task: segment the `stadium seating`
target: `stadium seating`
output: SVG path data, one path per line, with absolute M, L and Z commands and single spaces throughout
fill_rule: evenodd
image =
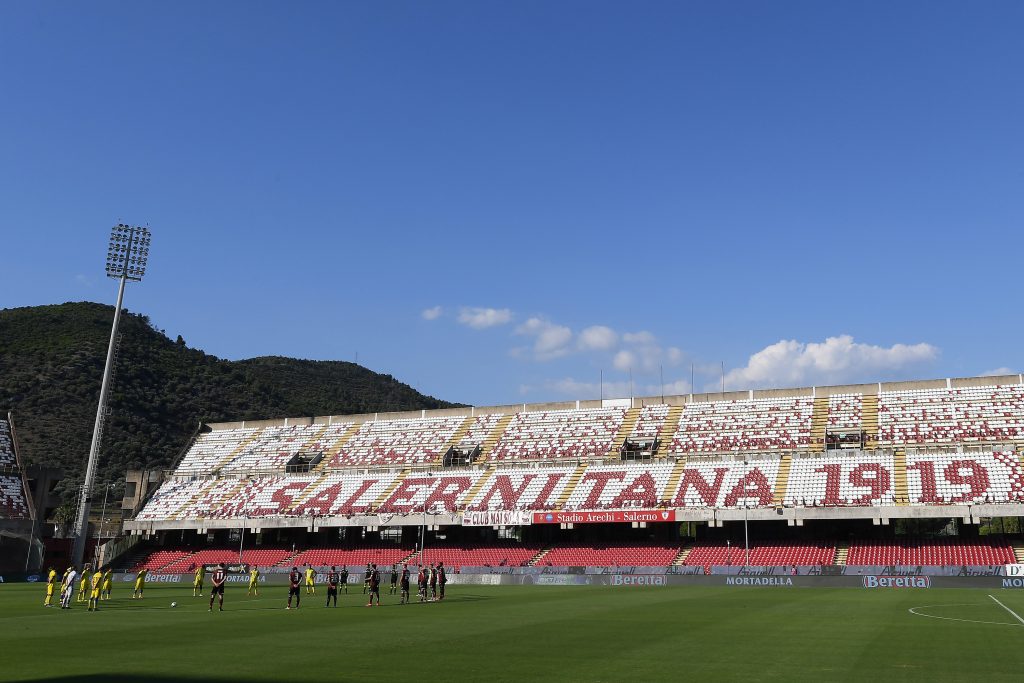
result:
M 522 412 L 515 415 L 491 453 L 490 458 L 494 460 L 519 460 L 569 458 L 582 459 L 607 455 L 625 415 L 625 410 L 620 408 L 600 408 L 596 409 Z
M 569 484 L 574 467 L 523 467 L 515 468 L 510 467 L 497 469 L 491 477 L 486 480 L 471 500 L 463 502 L 469 510 L 541 510 L 552 509 L 557 501 Z
M 9 519 L 21 519 L 29 517 L 29 512 L 24 494 L 23 483 L 20 476 L 14 476 L 0 475 L 0 518 Z
M 332 467 L 428 464 L 438 460 L 446 443 L 452 438 L 466 419 L 458 416 L 376 421 L 365 422 L 328 464 Z
M 657 463 L 640 463 L 610 466 L 589 466 L 564 504 L 563 510 L 584 510 L 617 509 L 633 507 L 652 508 L 660 506 L 665 502 L 662 495 L 674 466 L 672 462 L 661 462 Z
M 812 544 L 800 542 L 773 542 L 771 543 L 751 543 L 749 566 L 771 566 L 796 565 L 800 566 L 833 564 L 835 556 L 835 543 Z M 693 566 L 703 566 L 707 569 L 712 566 L 744 565 L 746 557 L 742 541 L 736 544 L 729 545 L 725 543 L 701 543 L 694 546 L 686 557 L 685 564 Z
M 909 499 L 912 504 L 999 503 L 1024 501 L 1024 471 L 1015 453 L 1008 452 L 912 454 L 907 456 L 907 479 Z
M 1004 386 L 989 386 L 952 389 L 946 388 L 885 392 L 879 393 L 879 443 L 883 445 L 896 445 L 926 443 L 935 444 L 961 442 L 1005 441 L 1024 437 L 1024 386 L 1016 385 Z
M 13 439 L 10 426 L 6 420 L 0 419 L 0 519 L 25 519 L 31 517 L 28 505 L 28 499 L 14 449 Z
M 810 443 L 810 432 L 813 407 L 813 399 L 805 397 L 700 402 L 688 403 L 685 407 L 672 447 L 673 452 L 688 453 L 713 453 L 717 452 L 790 450 L 807 447 Z
M 837 452 L 831 451 L 826 454 L 808 455 L 794 457 L 791 464 L 784 504 L 794 506 L 812 506 L 891 505 L 895 503 L 893 480 L 894 464 L 892 455 L 888 453 Z
M 14 453 L 10 427 L 7 421 L 0 419 L 0 469 L 11 467 L 16 467 L 17 463 Z
M 465 547 L 454 547 L 443 545 L 427 545 L 423 560 L 431 564 L 442 562 L 451 569 L 469 566 L 522 566 L 528 564 L 533 557 L 541 551 L 540 545 L 523 545 L 511 542 L 506 544 Z M 418 563 L 420 557 L 416 554 L 409 561 Z
M 863 398 L 861 394 L 836 394 L 829 396 L 827 425 L 829 429 L 840 432 L 847 431 L 859 431 L 863 425 L 862 413 L 863 409 Z
M 750 459 L 746 463 L 733 459 L 694 459 L 688 461 L 675 490 L 669 492 L 671 506 L 698 508 L 737 508 L 767 506 L 772 504 L 780 464 L 777 458 L 768 456 Z
M 669 566 L 680 551 L 679 545 L 643 544 L 635 545 L 607 546 L 560 546 L 553 548 L 542 556 L 536 564 L 544 566 Z
M 996 565 L 1016 563 L 1013 550 L 1009 543 L 996 540 L 981 540 L 977 541 L 951 539 L 945 540 L 890 542 L 854 542 L 850 544 L 847 563 L 853 565 L 946 565 L 950 566 L 965 565 Z
M 206 549 L 184 556 L 162 567 L 159 573 L 184 573 L 192 571 L 198 564 L 209 565 L 220 563 L 233 564 L 241 563 L 263 567 L 272 567 L 294 555 L 292 551 L 281 549 L 244 549 L 240 557 L 238 548 L 233 549 Z
M 669 406 L 664 404 L 651 405 L 645 406 L 639 411 L 638 418 L 630 434 L 630 438 L 634 440 L 653 440 L 659 437 L 665 425 L 665 422 L 669 412 Z
M 156 572 L 183 559 L 192 555 L 192 551 L 181 549 L 166 549 L 154 551 L 141 557 L 131 565 L 130 571 L 136 573 L 144 569 L 152 572 Z
M 322 548 L 306 550 L 287 562 L 287 566 L 301 566 L 307 564 L 316 567 L 364 565 L 368 563 L 374 563 L 381 567 L 387 566 L 401 562 L 412 555 L 414 551 L 412 548 L 405 548 L 392 545 L 378 545 L 354 548 Z

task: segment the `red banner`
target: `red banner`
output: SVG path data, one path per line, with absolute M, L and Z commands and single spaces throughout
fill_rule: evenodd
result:
M 576 524 L 601 523 L 646 522 L 675 522 L 675 510 L 617 510 L 615 511 L 591 511 L 577 512 L 563 511 L 537 512 L 533 513 L 533 524 L 539 524 L 571 523 Z

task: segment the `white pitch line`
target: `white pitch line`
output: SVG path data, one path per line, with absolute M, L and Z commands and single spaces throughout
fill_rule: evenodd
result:
M 1023 618 L 1015 612 L 1009 608 L 996 598 L 993 595 L 989 594 L 989 597 L 1018 620 L 1022 624 L 1024 624 L 1024 618 Z

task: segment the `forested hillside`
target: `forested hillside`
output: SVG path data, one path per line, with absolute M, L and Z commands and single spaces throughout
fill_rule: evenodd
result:
M 102 446 L 102 456 L 97 481 L 120 481 L 126 469 L 170 465 L 200 421 L 207 422 L 448 407 L 454 405 L 419 393 L 390 376 L 379 374 L 350 362 L 297 360 L 275 356 L 229 362 L 188 347 L 180 336 L 174 341 L 152 326 L 145 316 L 123 314 L 120 345 Z M 0 310 L 0 411 L 13 410 L 25 462 L 63 466 L 67 475 L 61 491 L 72 491 L 84 474 L 114 307 L 90 303 L 65 304 Z

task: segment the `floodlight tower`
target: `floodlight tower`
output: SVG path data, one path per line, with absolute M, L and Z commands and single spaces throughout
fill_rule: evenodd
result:
M 119 224 L 111 232 L 106 261 L 106 273 L 108 277 L 119 279 L 119 287 L 110 340 L 102 379 L 101 388 L 85 477 L 82 485 L 76 522 L 76 534 L 72 560 L 74 565 L 80 567 L 83 561 L 87 537 L 91 495 L 106 409 L 110 381 L 125 287 L 128 281 L 139 282 L 144 278 L 151 240 L 151 234 L 148 228 Z

